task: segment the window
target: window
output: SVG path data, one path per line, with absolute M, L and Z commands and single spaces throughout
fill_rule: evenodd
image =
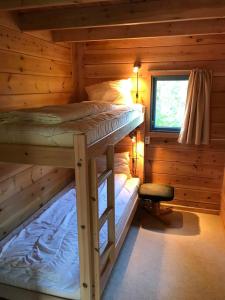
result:
M 152 94 L 151 117 L 151 130 L 154 131 L 175 132 L 179 132 L 181 127 L 185 106 L 187 93 L 188 81 L 188 76 L 180 75 L 174 75 L 170 76 L 152 76 Z

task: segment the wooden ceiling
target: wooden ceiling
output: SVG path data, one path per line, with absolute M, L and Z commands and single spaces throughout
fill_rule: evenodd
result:
M 98 0 L 48 0 L 44 1 L 40 0 L 12 0 L 10 1 L 1 1 L 0 6 L 0 10 L 7 10 L 15 12 L 17 16 L 19 28 L 23 31 L 48 30 L 52 30 L 53 37 L 56 42 L 67 41 L 77 42 L 78 41 L 93 41 L 109 39 L 128 39 L 146 37 L 169 36 L 204 35 L 213 34 L 225 34 L 225 0 L 188 0 L 184 1 L 178 0 Z
M 57 7 L 76 6 L 86 6 L 94 4 L 95 5 L 113 4 L 118 3 L 140 2 L 146 0 L 92 0 L 10 0 L 8 1 L 1 1 L 0 4 L 0 10 L 6 10 L 11 11 L 18 10 L 22 10 L 24 11 L 30 9 L 51 8 Z

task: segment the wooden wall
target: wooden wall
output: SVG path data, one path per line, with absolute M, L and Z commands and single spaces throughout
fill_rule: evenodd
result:
M 73 180 L 74 176 L 73 170 L 61 169 L 41 166 L 19 165 L 1 164 L 0 167 L 0 221 L 0 239 L 8 234 L 12 229 L 16 227 L 28 218 L 33 213 L 41 207 L 57 193 Z
M 221 214 L 222 220 L 224 224 L 225 227 L 225 166 L 224 168 L 224 176 L 223 183 L 221 191 Z
M 0 13 L 0 103 L 0 110 L 7 110 L 25 107 L 30 107 L 48 105 L 59 103 L 66 103 L 71 101 L 71 97 L 74 91 L 72 76 L 71 47 L 65 44 L 57 45 L 51 41 L 50 33 L 40 34 L 41 33 L 27 34 L 21 33 L 18 29 L 11 15 Z
M 79 45 L 80 52 L 79 61 L 80 68 L 78 72 L 80 80 L 79 93 L 85 98 L 84 86 L 101 81 L 133 77 L 132 68 L 133 64 L 137 58 L 142 62 L 141 76 L 142 76 L 141 98 L 148 108 L 150 103 L 149 97 L 150 75 L 149 70 L 190 70 L 197 67 L 210 68 L 214 73 L 211 103 L 211 145 L 203 147 L 189 146 L 182 146 L 177 143 L 177 135 L 171 134 L 154 134 L 149 132 L 149 122 L 146 123 L 146 134 L 150 135 L 151 143 L 145 148 L 145 178 L 154 182 L 171 184 L 175 186 L 175 197 L 174 204 L 182 206 L 194 207 L 206 211 L 218 213 L 220 206 L 220 193 L 222 184 L 224 160 L 225 138 L 225 35 L 213 35 L 215 36 L 181 37 L 171 37 L 117 41 L 91 42 Z
M 51 40 L 51 36 L 49 32 L 43 33 L 36 32 L 28 35 L 20 32 L 15 24 L 13 16 L 4 13 L 0 13 L 0 111 L 16 109 L 26 107 L 35 107 L 49 105 L 66 103 L 71 101 L 74 93 L 74 87 L 72 75 L 71 47 L 65 44 L 55 45 Z M 4 164 L 0 164 L 0 239 L 7 234 L 10 230 L 18 225 L 73 179 L 73 172 L 68 170 L 58 169 L 50 167 L 24 165 Z

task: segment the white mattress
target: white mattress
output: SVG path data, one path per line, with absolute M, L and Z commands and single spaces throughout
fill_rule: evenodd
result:
M 78 240 L 76 206 L 74 201 L 76 194 L 75 189 L 71 189 L 56 200 L 49 208 L 45 210 L 15 235 L 2 244 L 0 251 L 0 282 L 28 289 L 35 290 L 48 294 L 71 299 L 80 299 Z M 127 179 L 126 175 L 122 174 L 115 174 L 116 213 L 115 214 L 116 224 L 120 224 L 122 219 L 123 213 L 136 195 L 140 179 L 136 178 Z M 99 194 L 100 198 L 99 205 L 100 216 L 106 207 L 107 195 L 107 187 L 105 182 L 99 188 Z M 106 244 L 107 234 L 107 227 L 105 224 L 100 233 L 100 244 L 101 248 Z M 117 236 L 119 234 L 118 229 L 116 225 Z
M 143 106 L 139 104 L 129 106 L 117 105 L 117 108 L 112 110 L 83 118 L 78 120 L 65 122 L 58 124 L 44 124 L 36 122 L 26 121 L 20 121 L 0 122 L 0 143 L 6 143 L 39 145 L 50 146 L 73 147 L 73 140 L 74 134 L 85 133 L 87 137 L 87 143 L 91 144 L 95 142 L 113 131 L 130 122 L 139 116 L 141 116 L 143 111 Z

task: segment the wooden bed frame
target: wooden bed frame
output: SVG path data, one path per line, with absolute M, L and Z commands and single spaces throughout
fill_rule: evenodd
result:
M 74 135 L 74 148 L 69 148 L 8 144 L 0 144 L 0 161 L 5 162 L 28 164 L 46 165 L 69 168 L 75 168 L 77 199 L 78 239 L 79 245 L 80 269 L 80 291 L 82 300 L 99 300 L 103 291 L 126 235 L 138 204 L 138 196 L 134 201 L 132 206 L 127 214 L 127 220 L 117 243 L 115 239 L 114 175 L 114 145 L 144 122 L 144 112 L 142 114 L 127 124 L 121 127 L 94 143 L 88 146 L 85 134 L 78 134 Z M 54 300 L 62 298 L 11 286 L 10 285 L 0 284 L 0 296 L 12 300 L 22 299 L 27 300 Z M 98 216 L 98 186 L 107 178 L 107 207 L 101 217 Z M 99 232 L 101 228 L 106 221 L 108 221 L 108 243 L 103 253 L 100 256 L 99 249 Z M 107 163 L 107 169 L 98 178 L 96 167 L 96 156 L 106 153 Z

